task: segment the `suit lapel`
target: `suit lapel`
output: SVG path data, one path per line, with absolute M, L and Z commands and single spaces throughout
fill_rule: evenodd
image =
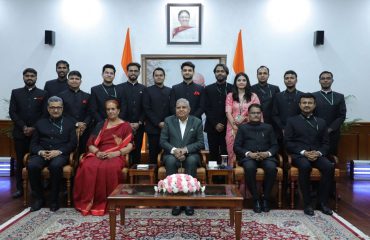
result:
M 189 135 L 189 133 L 193 126 L 193 123 L 194 119 L 189 116 L 187 124 L 185 129 L 184 136 L 182 140 L 184 141 L 182 142 L 186 142 L 185 139 L 186 141 Z
M 180 126 L 179 121 L 177 117 L 174 117 L 173 120 L 173 125 L 180 141 L 182 140 Z

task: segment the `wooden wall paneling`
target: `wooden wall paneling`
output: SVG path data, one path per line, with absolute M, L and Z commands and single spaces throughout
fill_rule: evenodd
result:
M 14 144 L 11 138 L 4 134 L 0 134 L 0 156 L 8 156 L 15 157 Z M 0 120 L 0 127 L 1 131 L 8 129 L 12 127 L 12 122 L 9 120 Z

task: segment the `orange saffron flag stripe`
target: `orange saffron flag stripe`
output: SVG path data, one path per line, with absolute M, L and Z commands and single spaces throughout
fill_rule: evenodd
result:
M 127 76 L 128 73 L 126 68 L 127 64 L 128 64 L 132 62 L 132 56 L 130 40 L 130 29 L 128 28 L 127 30 L 124 47 L 122 55 L 121 64 L 122 67 Z
M 246 71 L 245 70 L 244 68 L 244 64 L 243 49 L 242 40 L 241 29 L 238 35 L 237 45 L 236 48 L 233 63 L 233 69 L 235 73 L 235 74 Z

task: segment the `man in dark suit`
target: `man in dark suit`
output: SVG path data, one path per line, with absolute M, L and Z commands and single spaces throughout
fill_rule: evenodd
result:
M 14 123 L 13 132 L 13 136 L 16 154 L 16 183 L 17 191 L 11 196 L 14 198 L 20 198 L 23 194 L 22 174 L 23 164 L 23 157 L 29 150 L 31 137 L 34 131 L 34 126 L 38 119 L 40 119 L 46 110 L 46 104 L 47 92 L 36 87 L 37 75 L 37 70 L 30 68 L 26 68 L 23 72 L 23 78 L 25 85 L 24 87 L 12 90 L 9 108 L 9 114 L 11 119 Z
M 165 166 L 167 175 L 171 175 L 177 173 L 180 166 L 185 167 L 185 173 L 191 175 L 192 177 L 196 177 L 197 166 L 200 164 L 200 160 L 199 151 L 204 148 L 204 143 L 202 126 L 202 122 L 199 118 L 189 115 L 190 111 L 190 105 L 188 100 L 181 98 L 176 101 L 176 115 L 169 116 L 165 120 L 165 124 L 160 136 L 160 143 L 165 152 L 163 159 Z M 181 206 L 172 208 L 172 214 L 176 216 L 180 214 L 182 210 Z M 185 214 L 189 216 L 194 214 L 194 209 L 191 207 L 185 207 Z
M 227 94 L 232 91 L 232 85 L 226 82 L 229 71 L 228 67 L 224 64 L 217 64 L 213 71 L 215 75 L 216 82 L 212 84 L 205 87 L 204 92 L 204 108 L 206 116 L 206 120 L 204 130 L 207 134 L 208 142 L 209 144 L 210 160 L 216 161 L 221 165 L 221 155 L 227 154 L 225 137 L 226 133 L 226 123 L 225 102 Z
M 317 104 L 316 103 L 315 115 L 324 119 L 327 123 L 330 142 L 330 148 L 329 153 L 335 155 L 337 154 L 339 140 L 340 138 L 340 128 L 342 124 L 346 118 L 346 105 L 344 95 L 340 93 L 332 91 L 331 87 L 334 81 L 332 72 L 324 71 L 319 75 L 319 82 L 321 86 L 321 91 L 313 93 L 315 95 Z
M 276 94 L 273 103 L 272 118 L 277 128 L 278 128 L 277 133 L 278 140 L 280 145 L 282 145 L 282 141 L 286 125 L 287 119 L 300 113 L 299 102 L 300 97 L 302 94 L 302 92 L 296 89 L 297 77 L 297 73 L 292 70 L 289 70 L 284 73 L 284 83 L 286 86 L 286 90 L 282 92 Z
M 195 65 L 191 62 L 184 62 L 181 66 L 181 71 L 183 78 L 183 82 L 173 86 L 171 90 L 170 101 L 171 113 L 174 114 L 175 112 L 175 105 L 177 100 L 181 98 L 185 98 L 189 101 L 191 110 L 190 115 L 196 116 L 200 119 L 204 111 L 203 107 L 204 105 L 202 101 L 204 88 L 200 85 L 193 82 L 193 80 Z
M 143 102 L 146 117 L 145 126 L 145 130 L 148 136 L 149 150 L 149 162 L 155 164 L 157 160 L 157 156 L 162 149 L 159 143 L 161 130 L 163 129 L 164 125 L 164 119 L 170 115 L 169 98 L 171 89 L 164 85 L 165 76 L 165 72 L 163 68 L 158 67 L 153 71 L 154 85 L 147 88 L 147 90 L 144 95 Z
M 239 165 L 243 166 L 245 173 L 245 179 L 249 189 L 252 193 L 254 204 L 253 212 L 261 213 L 261 211 L 268 212 L 270 211 L 269 199 L 272 188 L 276 178 L 277 170 L 277 161 L 275 156 L 279 148 L 276 139 L 273 127 L 269 124 L 261 123 L 262 109 L 259 104 L 253 104 L 248 107 L 249 117 L 249 122 L 240 126 L 235 139 L 234 148 L 235 153 L 240 156 Z M 256 184 L 256 172 L 258 167 L 263 167 L 265 174 L 263 190 L 263 201 L 261 206 Z
M 67 77 L 69 70 L 69 64 L 67 61 L 63 60 L 59 60 L 56 64 L 56 70 L 58 77 L 57 79 L 51 80 L 50 80 L 45 83 L 44 90 L 47 91 L 49 96 L 55 96 L 59 94 L 61 92 L 68 89 L 67 78 Z
M 268 83 L 269 75 L 269 68 L 265 66 L 260 66 L 257 70 L 257 75 L 258 83 L 253 85 L 251 88 L 252 92 L 256 93 L 261 103 L 262 110 L 264 122 L 269 124 L 273 124 L 271 113 L 272 113 L 273 101 L 274 98 L 276 94 L 280 92 L 280 91 L 279 87 Z
M 313 167 L 318 168 L 321 174 L 318 199 L 321 210 L 324 214 L 332 215 L 332 210 L 327 206 L 330 189 L 334 175 L 334 165 L 326 157 L 329 151 L 329 139 L 325 120 L 322 119 L 313 115 L 314 110 L 316 106 L 315 97 L 312 93 L 303 94 L 300 98 L 299 105 L 302 113 L 289 119 L 288 119 L 285 131 L 285 137 L 287 152 L 292 155 L 292 164 L 299 169 L 299 184 L 303 195 L 304 205 L 304 213 L 311 216 L 314 215 L 314 211 L 311 205 L 310 186 L 310 174 Z
M 69 87 L 70 88 L 57 95 L 63 99 L 64 110 L 63 114 L 71 119 L 78 131 L 79 137 L 79 153 L 84 153 L 86 150 L 86 143 L 88 138 L 89 132 L 87 129 L 90 124 L 91 120 L 91 114 L 88 107 L 90 96 L 91 95 L 81 90 L 80 87 L 82 80 L 82 74 L 78 71 L 72 71 L 68 74 L 68 78 L 67 82 Z
M 134 62 L 127 64 L 128 81 L 124 83 L 119 84 L 118 86 L 120 89 L 122 95 L 121 102 L 121 114 L 123 119 L 129 122 L 131 126 L 134 133 L 134 144 L 135 148 L 130 154 L 131 164 L 139 164 L 141 161 L 141 150 L 143 138 L 144 131 L 144 127 L 145 113 L 143 107 L 143 96 L 145 92 L 146 88 L 143 84 L 138 83 L 138 78 L 140 74 L 140 70 L 141 66 L 139 63 Z
M 120 102 L 121 98 L 121 92 L 117 86 L 113 82 L 115 76 L 116 70 L 114 66 L 110 64 L 103 65 L 102 71 L 103 83 L 95 86 L 91 88 L 90 105 L 90 109 L 93 115 L 92 116 L 94 121 L 94 125 L 102 121 L 107 117 L 105 107 L 105 102 L 108 100 L 115 99 Z M 121 105 L 121 113 L 123 109 L 124 110 Z
M 43 190 L 41 179 L 41 175 L 42 169 L 46 166 L 48 166 L 50 173 L 51 186 L 50 199 L 50 210 L 54 212 L 59 209 L 59 190 L 60 182 L 63 176 L 63 167 L 67 164 L 70 153 L 75 150 L 77 143 L 76 131 L 74 123 L 68 118 L 63 116 L 63 101 L 60 97 L 53 96 L 48 99 L 48 107 L 49 117 L 38 120 L 35 126 L 35 130 L 31 140 L 30 149 L 31 155 L 27 166 L 29 174 L 30 183 L 34 200 L 33 204 L 31 206 L 31 211 L 37 211 L 44 205 Z

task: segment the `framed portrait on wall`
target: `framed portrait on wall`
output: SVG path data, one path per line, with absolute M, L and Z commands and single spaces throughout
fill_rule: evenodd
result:
M 201 44 L 201 4 L 167 4 L 167 44 Z
M 160 67 L 164 69 L 166 74 L 165 81 L 165 86 L 171 87 L 176 84 L 181 83 L 183 79 L 181 72 L 181 64 L 186 61 L 191 61 L 195 66 L 195 70 L 193 80 L 196 83 L 204 86 L 213 83 L 215 80 L 213 70 L 216 64 L 221 63 L 226 64 L 226 55 L 163 55 L 165 54 L 157 55 L 148 55 L 144 54 L 141 55 L 142 71 L 142 81 L 144 85 L 149 86 L 153 85 L 154 83 L 153 75 L 152 74 L 155 68 Z

